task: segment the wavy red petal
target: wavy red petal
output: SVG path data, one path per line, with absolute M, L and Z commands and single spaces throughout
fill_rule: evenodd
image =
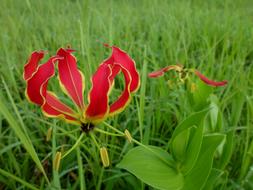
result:
M 129 73 L 131 77 L 130 92 L 133 92 L 137 90 L 139 86 L 140 82 L 140 78 L 136 68 L 135 63 L 127 53 L 123 51 L 119 48 L 115 46 L 112 46 L 112 55 L 111 55 L 114 61 L 114 65 L 116 63 L 127 70 Z
M 108 65 L 110 65 L 112 72 L 110 79 L 110 80 L 112 84 L 115 78 L 120 72 L 121 70 L 124 75 L 125 81 L 125 88 L 122 93 L 116 101 L 110 105 L 110 115 L 113 115 L 123 110 L 129 101 L 131 97 L 131 93 L 136 91 L 138 89 L 140 82 L 140 78 L 136 68 L 135 63 L 127 53 L 118 48 L 118 47 L 114 46 L 104 45 L 107 47 L 112 48 L 112 55 L 101 64 Z
M 55 72 L 54 69 L 54 62 L 58 60 L 58 58 L 56 57 L 51 57 L 47 62 L 39 66 L 38 67 L 32 77 L 27 80 L 27 84 L 26 93 L 30 101 L 41 106 L 44 102 L 43 94 L 45 96 L 46 91 L 47 87 L 48 80 L 53 76 Z
M 42 107 L 43 113 L 48 117 L 58 117 L 62 118 L 68 122 L 79 124 L 81 123 L 77 120 L 77 118 L 72 116 L 68 114 L 66 114 L 56 109 L 55 109 L 50 105 L 46 102 L 45 103 Z
M 227 84 L 228 82 L 226 80 L 222 81 L 217 82 L 219 81 L 214 81 L 209 79 L 198 71 L 196 70 L 195 69 L 195 74 L 205 83 L 208 85 L 213 86 L 223 86 Z
M 72 99 L 79 108 L 83 108 L 84 106 L 83 98 L 84 84 L 82 75 L 80 71 L 77 67 L 76 60 L 76 58 L 70 53 L 74 50 L 68 49 L 67 50 L 60 48 L 56 54 L 64 58 L 63 59 L 59 61 L 58 65 L 59 73 L 59 77 L 61 85 L 63 86 L 67 93 Z
M 153 72 L 152 72 L 148 74 L 148 77 L 153 78 L 155 78 L 163 76 L 165 71 L 164 72 L 164 68 L 161 69 Z
M 110 115 L 118 113 L 124 109 L 127 104 L 130 100 L 131 96 L 130 88 L 131 82 L 131 78 L 130 74 L 126 69 L 122 67 L 122 73 L 124 74 L 125 84 L 125 88 L 121 95 L 120 96 L 115 102 L 110 105 Z
M 45 52 L 43 51 L 36 51 L 32 53 L 27 63 L 24 67 L 24 71 L 23 76 L 24 80 L 28 80 L 34 73 L 36 70 L 38 66 L 38 64 L 40 61 L 44 56 Z
M 55 73 L 55 62 L 62 58 L 58 57 L 60 56 L 55 56 L 50 58 L 47 62 L 38 66 L 38 64 L 37 63 L 37 68 L 35 68 L 33 73 L 32 76 L 28 77 L 27 83 L 26 94 L 28 98 L 31 102 L 36 104 L 40 106 L 45 114 L 50 117 L 61 117 L 67 120 L 72 121 L 76 120 L 74 111 L 66 105 L 60 101 L 57 97 L 50 92 L 47 91 L 47 87 L 49 79 L 53 77 Z
M 121 71 L 121 66 L 119 65 L 114 64 L 114 65 L 111 66 L 110 64 L 111 68 L 111 70 L 112 72 L 109 78 L 111 82 L 112 85 L 114 81 L 114 79 Z
M 47 94 L 45 97 L 45 101 L 41 108 L 44 114 L 49 117 L 58 117 L 62 118 L 68 122 L 79 124 L 81 124 L 80 123 L 77 118 L 76 119 L 75 113 L 73 110 L 63 103 L 54 95 L 50 92 L 47 92 Z
M 75 113 L 72 109 L 60 101 L 57 96 L 52 93 L 53 92 L 47 91 L 47 93 L 45 97 L 46 99 L 47 104 L 49 105 L 56 110 L 57 110 L 61 113 L 63 113 L 67 115 L 67 114 L 70 115 L 74 115 Z
M 92 120 L 93 121 L 98 120 L 102 120 L 107 114 L 109 110 L 108 101 L 108 95 L 111 84 L 110 80 L 109 78 L 111 74 L 111 70 L 109 66 L 105 64 L 101 64 L 98 68 L 97 70 L 92 77 L 92 87 L 89 93 L 89 103 L 85 112 L 85 115 L 88 120 Z

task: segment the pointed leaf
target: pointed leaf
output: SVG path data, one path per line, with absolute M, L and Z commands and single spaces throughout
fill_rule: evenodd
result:
M 206 181 L 204 188 L 203 186 L 203 190 L 213 190 L 214 188 L 214 184 L 219 177 L 221 177 L 221 176 L 224 172 L 221 170 L 213 168 L 210 173 L 208 177 L 207 182 Z
M 200 112 L 195 113 L 190 116 L 183 121 L 183 122 L 178 125 L 172 135 L 172 137 L 170 143 L 170 148 L 174 157 L 175 158 L 183 163 L 185 168 L 184 171 L 185 172 L 190 169 L 196 160 L 199 152 L 200 150 L 202 137 L 203 127 L 202 123 L 205 116 L 209 110 L 207 109 Z M 188 139 L 191 131 L 192 140 L 190 142 Z M 194 126 L 198 128 L 195 130 L 188 130 Z M 187 151 L 186 149 L 187 146 Z
M 149 185 L 155 188 L 165 190 L 178 190 L 182 187 L 184 182 L 183 175 L 177 171 L 172 167 L 164 161 L 164 159 L 171 163 L 171 157 L 168 153 L 161 149 L 157 147 L 152 146 L 148 146 L 152 151 L 149 150 L 141 146 L 138 146 L 129 151 L 124 157 L 122 161 L 116 166 L 127 170 L 133 174 L 138 178 Z
M 224 138 L 224 135 L 218 134 L 214 134 L 212 135 L 208 135 L 204 136 L 203 141 L 201 148 L 201 150 L 198 158 L 193 168 L 185 177 L 185 182 L 183 190 L 188 190 L 190 189 L 199 190 L 203 188 L 206 182 L 211 171 L 213 162 L 214 154 L 217 148 Z

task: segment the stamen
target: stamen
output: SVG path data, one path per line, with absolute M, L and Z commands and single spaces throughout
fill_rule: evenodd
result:
M 94 129 L 95 125 L 91 123 L 82 123 L 81 126 L 82 131 L 86 133 L 87 133 Z
M 110 164 L 110 162 L 108 154 L 106 147 L 102 147 L 101 149 L 100 147 L 100 154 L 102 162 L 104 167 L 108 167 Z
M 130 144 L 132 141 L 132 137 L 129 131 L 126 129 L 124 132 L 126 137 Z
M 52 127 L 50 127 L 47 132 L 46 136 L 46 140 L 47 142 L 51 140 L 52 131 Z
M 61 158 L 61 152 L 57 152 L 54 159 L 53 166 L 54 170 L 56 171 L 60 170 L 59 169 Z

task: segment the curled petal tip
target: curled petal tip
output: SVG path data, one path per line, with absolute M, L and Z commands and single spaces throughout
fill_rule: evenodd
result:
M 59 48 L 57 52 L 64 52 L 71 53 L 76 51 L 77 50 L 73 49 L 69 46 L 65 47 L 67 48 Z
M 102 44 L 106 47 L 111 48 L 113 46 L 110 46 L 110 45 L 106 43 Z
M 65 50 L 70 53 L 77 51 L 71 48 L 66 48 Z
M 194 72 L 202 81 L 208 85 L 217 87 L 218 86 L 225 86 L 228 82 L 227 80 L 219 81 L 214 81 L 209 79 L 198 71 L 199 70 L 195 70 L 195 72 Z
M 127 106 L 131 99 L 131 94 L 137 91 L 140 85 L 140 79 L 139 74 L 136 67 L 135 62 L 126 52 L 115 46 L 112 46 L 112 52 L 111 57 L 110 57 L 102 64 L 108 64 L 110 65 L 112 69 L 112 73 L 111 80 L 113 81 L 116 76 L 120 73 L 119 70 L 123 73 L 125 81 L 125 87 L 121 94 L 116 101 L 113 102 L 110 106 L 110 116 L 117 114 L 124 110 L 126 106 Z
M 42 60 L 45 54 L 45 51 L 41 50 L 37 51 L 35 51 L 31 54 L 29 59 L 27 63 L 25 64 L 24 69 L 23 76 L 24 80 L 28 80 L 36 71 L 38 67 L 39 62 Z

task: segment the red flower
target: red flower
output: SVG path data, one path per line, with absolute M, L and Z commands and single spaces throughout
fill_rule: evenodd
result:
M 46 53 L 43 51 L 36 51 L 32 53 L 28 62 L 24 67 L 24 71 L 23 76 L 27 83 L 26 90 L 26 96 L 31 102 L 40 106 L 44 114 L 49 117 L 57 117 L 62 118 L 68 122 L 79 125 L 81 125 L 87 130 L 95 124 L 105 119 L 106 117 L 111 116 L 120 112 L 127 106 L 131 98 L 131 93 L 135 92 L 138 88 L 140 83 L 139 75 L 136 69 L 134 61 L 129 56 L 129 55 L 117 47 L 112 46 L 112 53 L 110 57 L 101 63 L 97 70 L 91 78 L 92 86 L 88 98 L 88 105 L 85 105 L 83 98 L 84 86 L 84 77 L 80 70 L 77 69 L 76 59 L 71 53 L 75 50 L 61 48 L 57 51 L 57 55 L 53 56 L 45 63 L 39 65 L 39 63 Z M 55 74 L 56 66 L 58 69 L 58 77 L 61 88 L 72 100 L 76 106 L 76 110 L 72 109 L 61 101 L 53 92 L 48 90 L 48 82 Z M 125 81 L 125 89 L 116 101 L 109 105 L 109 94 L 113 85 L 115 77 L 121 72 L 123 73 Z
M 188 72 L 186 69 L 185 71 L 181 65 L 172 65 L 168 66 L 157 71 L 152 72 L 147 75 L 151 78 L 156 78 L 164 75 L 164 73 L 170 70 L 175 70 L 179 72 L 179 73 L 182 72 Z M 226 80 L 222 81 L 219 82 L 208 79 L 207 77 L 202 74 L 197 70 L 190 70 L 188 71 L 193 71 L 194 74 L 199 77 L 202 81 L 208 85 L 213 86 L 223 86 L 227 84 L 227 82 Z

